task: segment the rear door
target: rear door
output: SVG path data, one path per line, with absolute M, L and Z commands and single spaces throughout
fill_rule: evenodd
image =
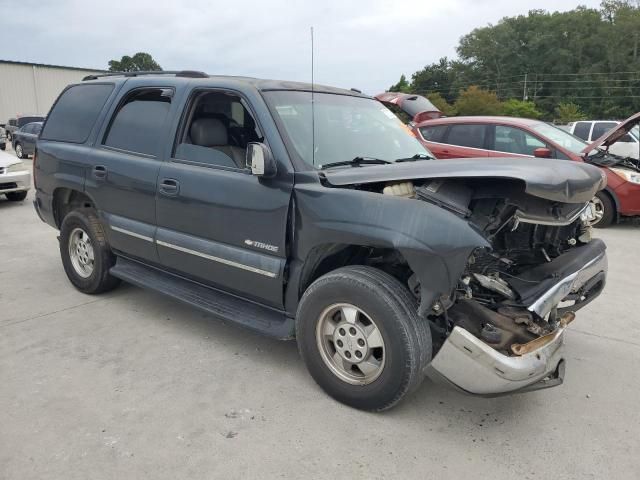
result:
M 160 79 L 148 79 L 147 84 L 127 81 L 119 100 L 113 103 L 96 141 L 96 148 L 92 149 L 86 183 L 86 191 L 95 200 L 108 231 L 107 235 L 112 248 L 133 257 L 157 264 L 158 258 L 154 241 L 156 217 L 155 200 L 158 174 L 161 162 L 160 156 L 168 134 L 168 120 L 174 112 L 175 87 Z
M 214 89 L 195 89 L 191 94 L 182 115 L 183 121 L 176 129 L 176 143 L 160 169 L 157 202 L 157 242 L 160 261 L 164 267 L 205 284 L 278 308 L 283 308 L 283 282 L 286 253 L 287 219 L 293 184 L 293 176 L 280 166 L 276 178 L 262 179 L 253 175 L 243 162 L 247 141 L 264 141 L 262 128 L 256 122 L 255 110 L 244 98 L 233 92 Z M 255 108 L 262 108 L 266 113 L 266 106 L 259 104 Z M 280 165 L 289 159 L 279 159 Z
M 457 123 L 451 125 L 442 140 L 443 145 L 440 145 L 439 152 L 436 156 L 443 159 L 450 158 L 467 158 L 486 157 L 489 155 L 487 149 L 487 125 L 470 123 L 468 124 Z

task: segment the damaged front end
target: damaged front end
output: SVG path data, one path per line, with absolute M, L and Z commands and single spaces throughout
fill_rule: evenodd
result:
M 429 367 L 431 377 L 443 378 L 468 393 L 491 395 L 553 386 L 562 382 L 564 361 L 561 348 L 565 328 L 574 317 L 574 312 L 594 299 L 603 290 L 607 268 L 605 245 L 601 240 L 591 238 L 590 221 L 594 219 L 590 204 L 576 204 L 555 202 L 525 194 L 515 186 L 493 182 L 477 182 L 472 189 L 467 182 L 449 180 L 439 185 L 428 184 L 416 188 L 417 196 L 427 201 L 440 201 L 443 206 L 448 202 L 457 210 L 469 200 L 464 213 L 472 224 L 482 231 L 491 244 L 491 249 L 479 249 L 473 252 L 446 309 L 435 318 L 439 340 L 438 350 Z
M 427 372 L 432 378 L 443 379 L 465 392 L 490 396 L 519 391 L 547 388 L 562 383 L 564 364 L 562 346 L 565 327 L 575 318 L 575 312 L 597 297 L 604 287 L 607 269 L 606 246 L 600 239 L 592 239 L 590 222 L 596 218 L 589 203 L 565 203 L 529 195 L 515 182 L 491 179 L 433 179 L 428 181 L 388 185 L 384 193 L 394 194 L 398 192 L 439 206 L 467 219 L 490 242 L 491 248 L 479 248 L 472 252 L 454 290 L 434 303 L 427 313 L 432 324 L 435 354 Z
M 549 387 L 561 383 L 564 369 L 562 346 L 565 329 L 577 311 L 598 296 L 604 288 L 607 269 L 606 244 L 590 235 L 595 214 L 589 200 L 607 184 L 601 169 L 582 163 L 551 160 L 479 159 L 441 160 L 326 171 L 327 185 L 382 194 L 390 200 L 378 203 L 380 210 L 365 211 L 358 231 L 385 219 L 386 231 L 401 232 L 389 241 L 404 257 L 410 276 L 406 281 L 419 303 L 419 315 L 431 323 L 434 356 L 426 371 L 431 377 L 444 379 L 469 394 L 492 395 Z M 382 215 L 381 211 L 394 211 L 394 215 Z

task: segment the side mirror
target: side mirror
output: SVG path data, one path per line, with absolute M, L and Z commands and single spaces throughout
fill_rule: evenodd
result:
M 546 148 L 536 148 L 533 153 L 534 157 L 541 158 L 551 158 L 552 156 L 552 152 L 550 149 Z
M 265 144 L 257 142 L 251 142 L 247 144 L 246 161 L 246 166 L 251 169 L 253 175 L 268 178 L 275 177 L 277 170 L 277 166 L 269 148 Z

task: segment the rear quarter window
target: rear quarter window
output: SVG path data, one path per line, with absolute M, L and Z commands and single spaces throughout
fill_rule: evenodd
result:
M 87 84 L 85 85 L 76 85 L 69 88 L 62 93 L 49 114 L 41 135 L 42 139 L 75 143 L 85 143 L 96 121 L 99 114 L 114 88 L 114 84 Z

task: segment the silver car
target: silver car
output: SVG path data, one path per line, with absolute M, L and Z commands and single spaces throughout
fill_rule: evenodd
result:
M 4 194 L 9 201 L 21 201 L 25 199 L 31 183 L 31 174 L 24 162 L 4 152 L 0 152 L 0 195 Z

